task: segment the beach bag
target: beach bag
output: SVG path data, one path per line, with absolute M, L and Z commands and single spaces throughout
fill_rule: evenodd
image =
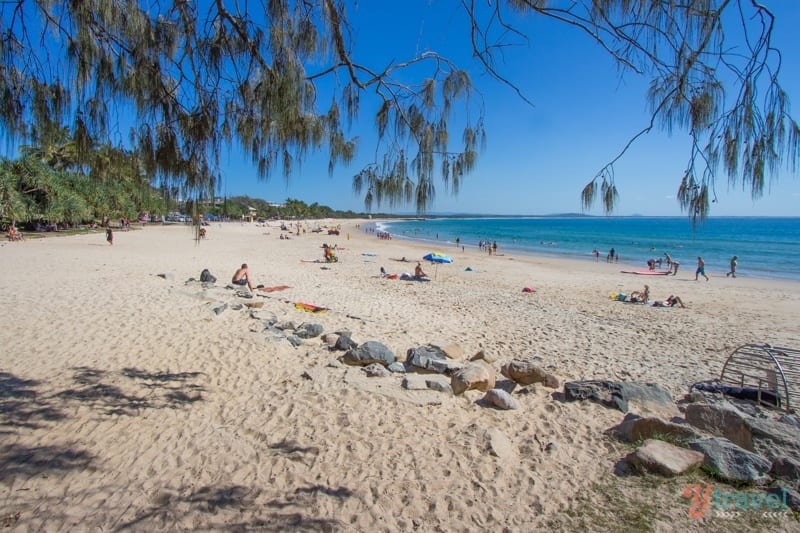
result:
M 215 283 L 216 281 L 216 277 L 212 275 L 208 269 L 204 269 L 201 273 L 200 277 L 200 281 L 202 282 L 211 283 Z

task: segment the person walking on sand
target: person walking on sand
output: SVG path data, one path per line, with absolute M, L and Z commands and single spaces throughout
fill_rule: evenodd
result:
M 709 281 L 708 277 L 705 273 L 705 265 L 704 261 L 702 257 L 698 256 L 697 261 L 696 277 L 695 279 L 697 282 L 699 275 L 701 275 L 707 280 L 705 281 Z
M 727 274 L 726 272 L 726 277 L 736 277 L 735 273 L 737 265 L 738 260 L 738 256 L 734 256 L 731 258 L 730 263 L 730 270 Z
M 113 231 L 110 227 L 106 229 L 106 239 L 109 244 L 109 245 L 113 245 Z

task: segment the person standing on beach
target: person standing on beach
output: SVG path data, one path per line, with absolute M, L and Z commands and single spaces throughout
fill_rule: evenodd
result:
M 699 275 L 703 275 L 703 277 L 707 280 L 705 281 L 710 281 L 707 275 L 705 274 L 704 261 L 702 257 L 698 256 L 697 261 L 696 277 L 695 279 L 697 282 Z
M 613 262 L 613 261 L 615 257 L 615 249 L 612 247 L 609 252 L 608 256 L 607 257 L 607 262 Z
M 670 255 L 669 254 L 665 252 L 664 254 L 665 262 L 666 260 L 666 265 L 668 270 L 671 270 L 672 259 Z
M 680 264 L 678 261 L 672 260 L 672 271 L 674 276 L 676 276 L 679 268 Z
M 109 226 L 106 230 L 106 239 L 109 244 L 109 245 L 113 245 L 113 231 Z
M 726 272 L 726 277 L 736 277 L 735 273 L 738 261 L 738 256 L 734 256 L 731 258 L 730 263 L 730 270 L 727 274 Z

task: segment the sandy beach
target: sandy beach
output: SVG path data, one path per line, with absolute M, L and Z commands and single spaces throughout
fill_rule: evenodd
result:
M 381 341 L 402 361 L 408 349 L 428 344 L 459 345 L 466 360 L 483 349 L 498 371 L 505 361 L 535 358 L 562 381 L 600 379 L 659 383 L 679 399 L 694 382 L 717 377 L 728 354 L 746 342 L 800 348 L 800 283 L 710 274 L 710 281 L 695 281 L 693 269 L 686 267 L 676 276 L 634 276 L 620 273 L 622 264 L 509 255 L 490 256 L 473 248 L 439 247 L 456 261 L 448 265 L 422 264 L 432 281 L 412 282 L 380 278 L 381 265 L 390 273 L 413 272 L 415 261 L 432 249 L 410 241 L 380 239 L 362 229 L 366 221 L 322 221 L 342 228 L 339 236 L 310 232 L 280 240 L 280 228 L 238 223 L 211 224 L 207 239 L 197 242 L 190 227 L 154 225 L 115 234 L 114 246 L 107 245 L 104 233 L 35 239 L 0 245 L 0 287 L 5 315 L 0 337 L 0 483 L 3 526 L 17 531 L 153 531 L 200 530 L 384 531 L 685 530 L 703 530 L 711 524 L 689 518 L 682 477 L 662 482 L 615 475 L 615 466 L 631 449 L 604 433 L 623 419 L 622 412 L 587 402 L 565 402 L 559 390 L 537 384 L 512 391 L 521 408 L 507 411 L 485 407 L 480 390 L 459 395 L 402 389 L 402 375 L 369 378 L 359 368 L 334 363 L 343 352 L 330 351 L 318 336 L 295 346 L 250 316 L 246 303 L 264 303 L 258 311 L 284 322 L 321 324 L 325 333 L 349 330 L 355 342 Z M 611 301 L 609 293 L 641 289 L 646 282 L 655 300 L 678 294 L 688 308 L 657 308 Z M 247 299 L 224 287 L 242 262 L 248 263 L 255 284 L 289 287 Z M 766 522 L 750 518 L 723 523 L 738 530 L 773 528 L 800 530 L 795 519 Z M 496 431 L 507 438 L 506 454 L 491 453 L 488 441 Z M 339 263 L 322 264 L 322 243 L 337 244 Z M 212 289 L 193 282 L 205 268 L 219 279 Z M 295 307 L 297 301 L 328 308 L 326 313 L 309 313 Z

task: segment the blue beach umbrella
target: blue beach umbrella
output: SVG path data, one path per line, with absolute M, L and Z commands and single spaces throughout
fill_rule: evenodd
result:
M 454 261 L 450 257 L 441 253 L 437 252 L 432 252 L 422 257 L 424 260 L 429 261 L 433 263 L 451 263 Z

